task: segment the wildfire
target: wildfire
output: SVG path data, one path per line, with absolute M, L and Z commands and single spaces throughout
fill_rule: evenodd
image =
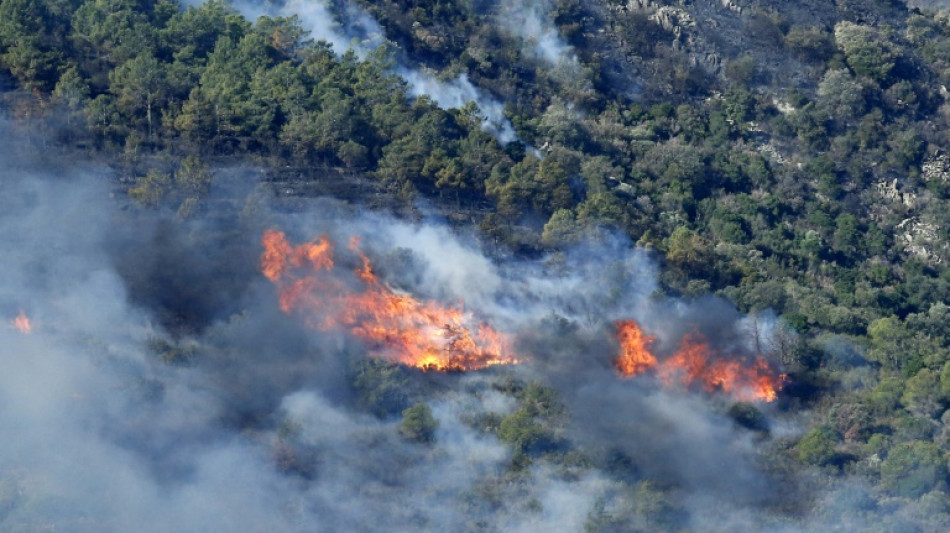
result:
M 32 325 L 30 320 L 28 316 L 21 310 L 17 316 L 11 321 L 11 325 L 21 333 L 26 334 L 30 334 L 32 331 Z
M 771 402 L 777 398 L 777 392 L 781 388 L 785 376 L 775 374 L 763 358 L 757 357 L 753 363 L 747 366 L 738 360 L 714 359 L 711 347 L 697 334 L 687 335 L 682 339 L 678 350 L 668 358 L 659 361 L 649 350 L 648 345 L 654 341 L 655 337 L 646 336 L 635 321 L 625 320 L 616 323 L 617 337 L 621 348 L 619 357 L 615 361 L 615 369 L 625 378 L 653 372 L 664 385 L 671 386 L 678 384 L 684 387 L 698 386 L 710 392 L 721 391 L 739 400 Z
M 419 301 L 410 295 L 397 293 L 382 283 L 373 272 L 370 260 L 360 249 L 360 239 L 352 238 L 347 248 L 361 259 L 361 266 L 354 271 L 359 289 L 353 290 L 350 282 L 334 268 L 332 243 L 326 235 L 313 242 L 295 246 L 288 242 L 284 233 L 276 230 L 266 230 L 262 238 L 263 252 L 261 260 L 261 272 L 278 287 L 280 309 L 286 313 L 301 313 L 309 325 L 322 330 L 345 329 L 368 342 L 375 353 L 393 361 L 427 370 L 452 371 L 475 370 L 494 365 L 516 363 L 508 339 L 485 324 L 476 322 L 472 315 L 459 307 L 447 307 L 431 301 Z

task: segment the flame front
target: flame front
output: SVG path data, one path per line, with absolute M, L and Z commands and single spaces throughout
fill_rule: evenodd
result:
M 347 248 L 359 256 L 362 265 L 354 271 L 360 287 L 354 291 L 334 267 L 332 242 L 325 236 L 313 242 L 296 246 L 291 245 L 282 231 L 266 230 L 262 238 L 263 252 L 260 267 L 264 276 L 277 285 L 281 310 L 286 313 L 301 313 L 312 327 L 323 330 L 344 329 L 367 341 L 374 353 L 393 361 L 427 370 L 453 371 L 474 370 L 494 365 L 516 363 L 517 359 L 512 355 L 509 339 L 485 324 L 476 322 L 471 314 L 458 307 L 443 306 L 433 301 L 422 302 L 407 294 L 399 294 L 380 282 L 374 273 L 369 259 L 360 249 L 360 239 L 352 238 Z
M 21 310 L 17 316 L 11 321 L 11 325 L 21 333 L 26 334 L 30 334 L 32 331 L 32 325 L 30 320 L 28 316 Z
M 630 377 L 653 372 L 665 386 L 679 385 L 687 388 L 698 386 L 709 392 L 720 391 L 738 400 L 771 402 L 777 398 L 777 392 L 781 388 L 785 376 L 775 374 L 763 358 L 757 357 L 751 365 L 745 366 L 740 360 L 716 358 L 708 344 L 697 334 L 687 335 L 682 339 L 678 350 L 668 358 L 660 360 L 648 350 L 648 345 L 656 338 L 645 335 L 637 323 L 631 319 L 616 322 L 617 336 L 620 346 L 620 354 L 615 361 L 615 368 L 621 376 Z
M 616 322 L 617 337 L 620 342 L 621 354 L 615 361 L 615 367 L 620 374 L 624 376 L 638 375 L 643 373 L 657 365 L 657 358 L 648 350 L 647 345 L 654 341 L 655 337 L 646 336 L 634 320 L 624 320 Z

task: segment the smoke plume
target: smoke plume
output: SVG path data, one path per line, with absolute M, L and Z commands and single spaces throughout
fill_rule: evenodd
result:
M 526 51 L 554 66 L 561 64 L 576 64 L 577 59 L 573 52 L 573 48 L 562 39 L 550 15 L 554 7 L 550 0 L 521 0 L 514 2 L 501 2 L 498 7 L 498 19 L 503 27 L 508 31 L 521 38 Z
M 298 17 L 303 28 L 309 32 L 312 38 L 330 43 L 336 53 L 340 55 L 351 50 L 361 59 L 366 59 L 373 50 L 383 46 L 395 47 L 386 39 L 385 32 L 371 15 L 357 5 L 349 2 L 338 3 L 339 8 L 335 10 L 324 0 L 290 0 L 273 4 L 242 0 L 234 5 L 244 16 L 252 20 L 264 15 L 273 16 Z M 410 95 L 414 97 L 427 96 L 444 109 L 456 108 L 461 109 L 471 101 L 476 104 L 483 118 L 482 128 L 497 138 L 504 145 L 517 140 L 512 124 L 504 115 L 504 105 L 489 94 L 475 87 L 464 73 L 449 81 L 442 80 L 426 70 L 415 67 L 404 57 L 398 53 L 393 56 L 397 62 L 394 72 L 409 83 Z
M 19 126 L 0 121 L 0 245 L 5 253 L 0 268 L 0 433 L 0 529 L 88 531 L 476 531 L 601 530 L 798 531 L 838 524 L 868 524 L 861 498 L 834 498 L 830 494 L 860 494 L 860 484 L 844 483 L 832 493 L 816 491 L 814 514 L 787 501 L 808 501 L 809 477 L 774 472 L 760 451 L 802 431 L 776 404 L 758 404 L 772 428 L 769 435 L 738 427 L 726 413 L 730 396 L 686 387 L 667 387 L 651 375 L 621 380 L 612 365 L 618 349 L 613 322 L 633 318 L 656 340 L 656 355 L 666 357 L 685 333 L 701 332 L 718 354 L 750 354 L 767 339 L 752 338 L 743 317 L 724 301 L 712 297 L 686 301 L 657 296 L 654 261 L 621 238 L 609 238 L 543 261 L 488 258 L 474 237 L 435 222 L 409 223 L 323 198 L 289 208 L 247 179 L 256 173 L 219 169 L 205 215 L 183 221 L 170 210 L 147 211 L 127 204 L 113 169 L 72 156 L 50 157 L 47 144 Z M 425 372 L 381 361 L 379 347 L 342 328 L 310 328 L 300 316 L 280 310 L 276 289 L 259 270 L 262 232 L 279 228 L 295 243 L 326 236 L 341 244 L 356 236 L 380 279 L 394 292 L 467 309 L 512 338 L 522 363 L 467 373 Z M 434 423 L 426 443 L 405 436 L 401 410 L 419 402 L 428 406 Z M 359 269 L 359 256 L 339 253 L 340 269 Z M 13 325 L 22 312 L 31 323 L 28 333 Z

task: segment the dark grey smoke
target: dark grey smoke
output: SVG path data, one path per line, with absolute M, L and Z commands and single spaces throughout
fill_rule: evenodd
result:
M 50 157 L 50 147 L 23 127 L 0 121 L 0 315 L 0 530 L 129 531 L 580 531 L 594 519 L 617 519 L 611 531 L 657 529 L 645 516 L 661 516 L 669 527 L 700 531 L 797 531 L 875 523 L 860 484 L 848 481 L 811 499 L 802 487 L 815 486 L 808 475 L 775 474 L 759 452 L 801 432 L 802 423 L 772 407 L 762 406 L 772 425 L 771 438 L 738 428 L 725 414 L 729 399 L 704 393 L 663 389 L 649 379 L 619 380 L 612 371 L 614 319 L 637 318 L 667 350 L 687 328 L 703 332 L 715 346 L 731 354 L 750 352 L 753 342 L 740 314 L 719 299 L 676 301 L 655 296 L 655 267 L 648 256 L 617 237 L 541 262 L 489 260 L 473 236 L 460 236 L 443 225 L 406 223 L 329 200 L 313 200 L 310 209 L 291 213 L 246 179 L 255 173 L 220 170 L 208 209 L 193 221 L 128 205 L 109 168 L 74 156 Z M 433 446 L 408 441 L 399 434 L 399 410 L 367 404 L 368 348 L 343 332 L 315 332 L 277 309 L 275 290 L 257 271 L 260 232 L 267 227 L 280 227 L 297 243 L 325 232 L 341 243 L 355 234 L 393 288 L 452 304 L 457 301 L 513 336 L 525 365 L 462 375 L 433 375 L 397 368 L 391 377 L 401 387 L 383 392 L 398 408 L 424 400 L 438 422 Z M 553 426 L 552 454 L 518 471 L 511 448 L 471 422 L 484 416 L 504 417 L 519 408 L 508 383 L 539 382 L 553 386 L 570 415 Z M 25 336 L 8 323 L 22 310 L 33 320 L 33 333 Z M 675 512 L 650 502 L 650 483 L 675 503 Z M 819 510 L 795 509 L 781 498 L 814 503 Z

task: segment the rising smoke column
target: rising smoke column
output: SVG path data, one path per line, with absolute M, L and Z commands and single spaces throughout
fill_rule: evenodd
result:
M 559 34 L 558 30 L 550 16 L 553 6 L 549 0 L 519 0 L 512 2 L 499 2 L 498 7 L 498 19 L 502 27 L 522 39 L 526 48 L 533 55 L 554 66 L 561 64 L 577 64 L 577 59 L 573 52 L 573 48 L 564 41 Z

